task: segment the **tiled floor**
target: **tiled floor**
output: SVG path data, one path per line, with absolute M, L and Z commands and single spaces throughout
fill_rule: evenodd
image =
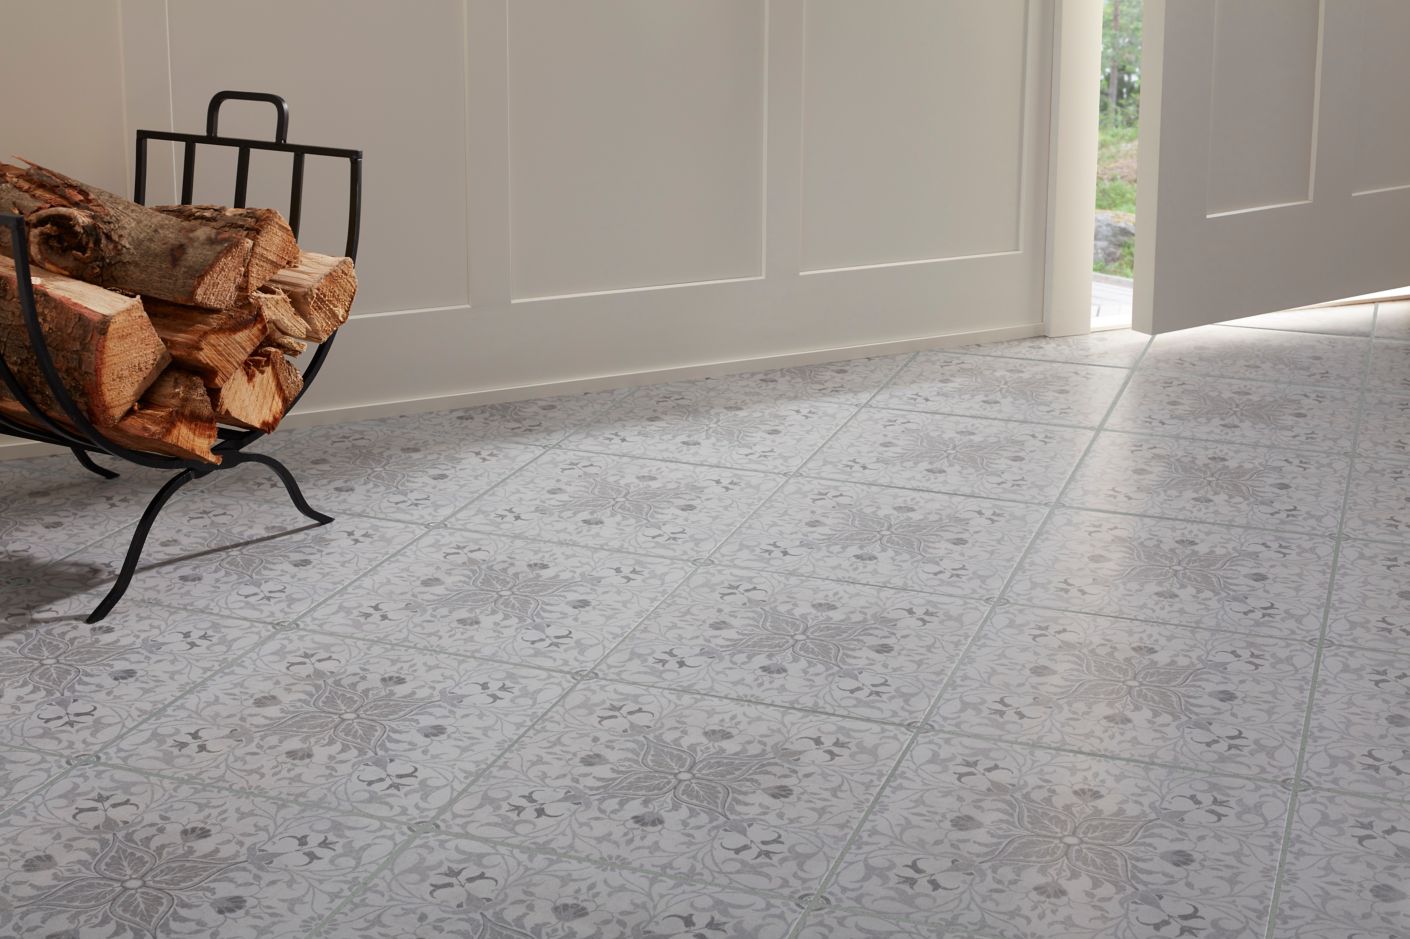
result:
M 84 626 L 155 477 L 138 471 L 104 483 L 62 458 L 0 465 L 0 937 L 141 937 L 877 939 L 1403 939 L 1410 934 L 1410 352 L 1403 309 L 1389 305 L 1247 322 L 1156 339 L 1118 331 L 860 361 L 278 434 L 269 442 L 337 523 L 308 528 L 261 469 L 248 466 L 185 490 L 162 519 L 130 597 L 106 623 Z

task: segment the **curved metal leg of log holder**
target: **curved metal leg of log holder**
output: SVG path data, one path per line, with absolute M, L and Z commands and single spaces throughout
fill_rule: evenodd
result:
M 119 478 L 120 474 L 96 463 L 86 452 L 74 446 L 71 450 L 77 460 L 83 468 L 105 479 L 112 479 Z
M 156 494 L 145 510 L 136 528 L 116 581 L 104 598 L 84 622 L 91 624 L 97 623 L 106 617 L 125 594 L 136 571 L 137 566 L 154 522 L 164 506 L 178 490 L 202 474 L 192 469 L 186 469 L 167 481 Z
M 226 457 L 227 462 L 239 463 L 252 462 L 266 466 L 280 479 L 296 509 L 306 517 L 322 525 L 332 522 L 334 518 L 312 508 L 305 498 L 294 476 L 286 466 L 276 459 L 265 454 L 239 452 Z

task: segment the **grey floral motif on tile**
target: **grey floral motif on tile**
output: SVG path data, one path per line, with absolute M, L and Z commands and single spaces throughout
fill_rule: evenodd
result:
M 1399 652 L 1410 650 L 1410 546 L 1387 545 L 1346 540 L 1340 550 L 1327 636 L 1335 642 Z
M 594 681 L 571 693 L 450 811 L 446 824 L 467 833 L 721 885 L 798 894 L 816 887 L 902 749 L 906 733 L 877 725 L 760 705 Z
M 229 670 L 201 686 L 122 742 L 113 757 L 129 766 L 386 816 L 414 819 L 433 815 L 564 692 L 571 681 L 565 676 L 302 632 L 276 637 Z
M 1263 638 L 1012 606 L 997 609 L 945 694 L 934 718 L 948 729 L 1122 757 L 1276 778 L 1292 775 L 1295 770 L 1314 657 L 1313 647 L 1276 638 Z
M 100 623 L 89 625 L 74 617 L 35 622 L 0 636 L 0 741 L 58 753 L 72 754 L 99 751 L 262 637 L 250 624 L 220 620 L 208 614 L 152 607 L 122 608 Z
M 931 927 L 888 919 L 860 911 L 827 909 L 807 916 L 801 929 L 796 935 L 796 939 L 963 939 L 959 934 L 947 932 L 939 935 Z
M 329 514 L 355 513 L 400 521 L 431 522 L 444 519 L 542 452 L 539 448 L 484 441 L 474 442 L 411 431 L 396 423 L 377 421 L 288 431 L 268 438 L 261 448 L 285 462 L 299 477 L 306 494 Z M 287 504 L 287 494 L 277 478 L 264 467 L 251 464 L 220 480 L 220 496 L 246 495 L 271 502 Z
M 738 394 L 689 395 L 639 388 L 604 420 L 573 435 L 563 445 L 572 449 L 780 472 L 795 470 L 851 416 L 853 408 L 839 405 L 752 399 Z
M 314 526 L 287 504 L 265 504 L 196 492 L 168 506 L 157 522 L 126 601 L 129 605 L 149 596 L 153 601 L 258 619 L 282 620 L 295 618 L 411 540 L 419 531 L 411 526 L 377 519 L 344 517 L 324 526 Z M 127 547 L 130 532 L 125 529 L 84 549 L 68 559 L 97 567 L 113 577 Z
M 1124 370 L 1107 367 L 923 351 L 872 401 L 874 406 L 1013 420 L 1095 426 L 1101 421 L 1129 373 Z
M 707 568 L 697 573 L 649 618 L 598 671 L 612 678 L 898 723 L 922 719 L 938 688 L 983 618 L 986 607 L 978 602 L 724 568 Z
M 1401 342 L 1377 339 L 1372 350 L 1367 385 L 1368 390 L 1410 394 L 1410 342 Z
M 590 668 L 692 569 L 684 562 L 443 529 L 431 532 L 304 618 L 305 625 L 333 632 L 567 670 Z
M 1219 325 L 1236 327 L 1363 337 L 1371 336 L 1375 303 L 1367 303 L 1302 309 L 1263 314 L 1225 322 Z
M 1037 605 L 1182 624 L 1312 638 L 1320 631 L 1332 565 L 1333 542 L 1327 538 L 1066 510 L 1058 510 L 1037 539 L 1010 587 L 1009 599 Z
M 449 937 L 564 939 L 783 939 L 798 911 L 787 902 L 738 891 L 687 884 L 632 871 L 601 868 L 585 863 L 447 836 L 431 836 L 413 844 L 361 894 L 332 920 L 322 935 L 366 939 L 397 939 Z
M 1064 504 L 1078 507 L 1199 521 L 1331 534 L 1338 529 L 1349 463 L 1347 458 L 1325 454 L 1112 433 L 1105 433 L 1097 440 L 1064 496 Z
M 1127 329 L 1097 331 L 1082 335 L 1062 337 L 1042 337 L 958 347 L 955 351 L 968 354 L 1012 357 L 1130 368 L 1137 362 L 1149 343 L 1149 336 Z
M 279 939 L 303 936 L 388 855 L 403 834 L 367 819 L 332 815 L 95 766 L 75 770 L 0 823 L 0 934 L 19 936 L 64 935 L 136 939 L 150 937 L 200 937 L 257 936 Z
M 1350 450 L 1360 397 L 1353 390 L 1305 387 L 1141 371 L 1133 379 L 1109 418 L 1106 429 L 1198 438 L 1231 443 L 1337 451 Z
M 1047 511 L 1040 506 L 828 481 L 794 480 L 789 482 L 720 549 L 716 559 L 747 566 L 876 585 L 975 596 L 989 596 L 1000 589 Z
M 1069 472 L 1076 464 L 1092 435 L 1088 430 L 924 413 L 865 408 L 804 466 L 803 473 L 812 476 L 968 495 L 1048 502 L 1056 498 Z
M 457 515 L 453 524 L 476 529 L 488 529 L 511 535 L 686 558 L 705 556 L 779 484 L 779 477 L 755 472 L 617 457 L 553 451 Z
M 1383 302 L 1378 305 L 1375 333 L 1377 339 L 1410 340 L 1410 301 Z
M 911 357 L 907 354 L 873 357 L 734 374 L 713 378 L 671 382 L 644 389 L 640 392 L 709 397 L 718 394 L 763 401 L 803 401 L 849 405 L 865 404 Z
M 9 469 L 0 481 L 4 488 L 0 492 L 0 560 L 18 556 L 37 563 L 59 560 L 111 532 L 135 523 L 151 497 L 152 490 L 128 479 L 104 480 L 79 469 L 80 476 L 48 459 L 41 461 L 51 472 L 31 472 L 27 461 L 19 461 L 20 467 Z
M 1357 444 L 1359 452 L 1368 456 L 1410 460 L 1410 396 L 1379 394 L 1372 393 L 1366 396 Z
M 1410 935 L 1410 806 L 1390 804 L 1314 790 L 1299 795 L 1273 936 L 1282 939 L 1399 939 Z
M 1263 933 L 1280 846 L 1287 793 L 1277 785 L 979 742 L 922 737 L 913 748 L 841 866 L 831 894 L 842 906 L 862 906 L 877 914 L 922 917 L 926 922 L 1004 939 L 1145 939 L 1152 936 L 1249 937 Z
M 1220 326 L 1208 326 L 1156 335 L 1142 363 L 1143 370 L 1173 371 L 1188 376 L 1195 375 L 1296 384 L 1359 388 L 1365 364 L 1367 341 L 1361 338 L 1268 330 L 1258 331 Z
M 1353 467 L 1350 496 L 1347 503 L 1344 533 L 1350 537 L 1396 541 L 1410 543 L 1410 462 L 1358 459 Z
M 400 423 L 441 436 L 452 441 L 477 442 L 548 446 L 561 442 L 573 429 L 602 414 L 626 394 L 622 389 L 482 405 L 448 411 L 440 411 L 396 419 Z
M 1410 798 L 1410 656 L 1397 656 L 1379 652 L 1333 646 L 1324 650 L 1307 747 L 1304 775 L 1314 784 L 1404 799 Z
M 6 748 L 0 751 L 0 815 L 10 811 L 26 797 L 66 769 L 65 761 L 53 755 L 32 751 Z

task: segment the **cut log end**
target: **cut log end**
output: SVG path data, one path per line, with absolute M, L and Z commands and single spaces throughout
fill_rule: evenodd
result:
M 211 392 L 217 419 L 222 423 L 268 433 L 274 431 L 303 388 L 302 376 L 278 349 L 267 348 L 256 351 L 219 390 Z
M 299 317 L 305 325 L 305 334 L 299 337 L 316 342 L 325 341 L 346 322 L 357 291 L 357 276 L 351 259 L 305 252 L 300 255 L 298 263 L 276 274 L 269 282 L 287 295 Z

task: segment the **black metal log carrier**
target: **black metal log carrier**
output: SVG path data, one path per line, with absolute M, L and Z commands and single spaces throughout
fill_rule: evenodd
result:
M 66 429 L 41 410 L 0 353 L 0 382 L 28 413 L 36 426 L 29 426 L 0 417 L 0 433 L 69 448 L 83 467 L 107 479 L 119 475 L 95 463 L 90 454 L 104 454 L 142 466 L 176 471 L 157 492 L 139 520 L 115 584 L 86 620 L 94 624 L 108 615 L 126 591 L 135 572 L 149 532 L 162 509 L 175 492 L 193 480 L 246 463 L 264 464 L 280 478 L 299 513 L 322 525 L 333 519 L 313 509 L 305 500 L 291 472 L 277 460 L 265 454 L 244 452 L 247 447 L 264 435 L 262 431 L 221 428 L 213 452 L 222 458 L 218 465 L 130 450 L 105 437 L 76 405 L 56 369 L 39 321 L 31 279 L 25 223 L 21 216 L 0 213 L 0 221 L 9 231 L 17 280 L 21 319 L 38 368 L 60 412 L 73 429 Z M 289 109 L 283 98 L 269 93 L 223 91 L 213 96 L 208 107 L 205 135 L 137 130 L 133 201 L 145 204 L 148 140 L 182 143 L 181 203 L 192 203 L 198 146 L 211 146 L 237 150 L 233 207 L 245 207 L 252 150 L 292 154 L 292 174 L 287 219 L 296 237 L 300 229 L 306 160 L 311 156 L 348 162 L 348 205 L 345 256 L 356 259 L 361 213 L 362 151 L 288 143 Z M 268 102 L 277 110 L 276 133 L 273 141 L 220 136 L 218 129 L 220 107 L 231 99 Z M 303 373 L 305 392 L 322 368 L 336 336 L 331 336 L 317 347 Z

